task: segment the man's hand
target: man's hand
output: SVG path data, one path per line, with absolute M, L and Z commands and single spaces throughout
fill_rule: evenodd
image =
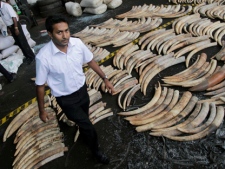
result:
M 18 36 L 20 32 L 19 31 L 18 29 L 15 29 L 15 34 Z
M 40 119 L 44 122 L 46 122 L 51 118 L 47 115 L 49 114 L 45 111 L 41 112 L 39 114 Z
M 108 79 L 104 79 L 104 80 L 106 87 L 107 91 L 108 90 L 110 94 L 113 94 L 115 91 L 114 87 Z

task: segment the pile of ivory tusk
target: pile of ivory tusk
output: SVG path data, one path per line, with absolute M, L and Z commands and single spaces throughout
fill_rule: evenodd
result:
M 169 2 L 171 2 L 175 4 L 179 4 L 183 3 L 187 4 L 190 3 L 199 4 L 206 3 L 210 4 L 216 2 L 223 2 L 223 0 L 169 0 Z
M 141 45 L 141 49 L 147 48 L 146 49 L 151 51 L 156 50 L 159 54 L 163 53 L 164 54 L 168 54 L 176 50 L 179 50 L 173 55 L 177 58 L 189 52 L 190 52 L 186 58 L 186 65 L 188 68 L 190 60 L 193 56 L 196 53 L 206 48 L 212 47 L 217 45 L 217 43 L 215 42 L 210 42 L 210 39 L 208 35 L 198 36 L 199 37 L 194 37 L 190 34 L 184 34 L 176 35 L 174 31 L 174 29 L 164 30 L 166 29 L 162 29 L 154 31 L 148 33 L 141 37 L 138 43 Z
M 131 43 L 118 50 L 118 51 L 114 57 L 113 62 L 114 66 L 116 66 L 122 69 L 124 64 L 129 74 L 130 74 L 133 68 L 136 68 L 136 70 L 139 74 L 140 75 L 139 79 L 139 83 L 142 91 L 145 96 L 146 94 L 147 87 L 151 80 L 159 73 L 167 68 L 180 63 L 185 62 L 185 58 L 186 57 L 182 56 L 178 58 L 175 58 L 173 53 L 168 53 L 170 54 L 162 56 L 160 55 L 156 56 L 156 55 L 152 53 L 148 50 L 137 50 L 139 49 L 138 45 L 136 45 L 132 43 Z
M 113 45 L 113 47 L 117 47 L 125 45 L 131 42 L 139 37 L 140 33 L 138 32 L 121 31 L 117 28 L 113 28 L 109 29 L 105 28 L 101 28 L 95 27 L 97 28 L 92 27 L 90 28 L 87 26 L 86 28 L 79 32 L 72 35 L 72 36 L 80 38 L 83 42 L 88 43 L 101 47 L 111 45 Z
M 53 109 L 47 106 L 45 109 L 49 115 L 50 119 L 45 123 L 41 121 L 39 117 L 39 113 L 37 103 L 34 103 L 30 105 L 14 118 L 7 128 L 4 134 L 3 141 L 10 136 L 17 130 L 16 136 L 13 143 L 17 144 L 14 156 L 16 156 L 13 163 L 13 169 L 39 168 L 45 164 L 51 161 L 64 155 L 64 151 L 67 151 L 68 149 L 63 142 L 63 133 L 60 131 L 57 120 L 56 115 Z M 47 102 L 45 106 L 50 105 Z
M 129 19 L 125 18 L 121 21 L 121 20 L 111 18 L 108 20 L 102 23 L 95 25 L 90 25 L 94 27 L 105 28 L 109 28 L 114 29 L 116 28 L 120 30 L 121 31 L 138 32 L 142 33 L 145 32 L 149 31 L 158 27 L 162 22 L 162 18 L 156 17 L 154 18 L 150 17 L 144 18 L 146 17 L 142 17 L 137 20 L 132 22 L 127 20 Z
M 218 18 L 224 21 L 225 20 L 224 13 L 225 15 L 224 9 L 225 5 L 222 5 L 218 3 L 214 3 L 210 4 L 203 3 L 193 8 L 193 13 L 200 13 L 202 17 L 203 16 L 207 16 L 209 18 L 213 19 Z
M 118 97 L 118 103 L 119 107 L 125 111 L 126 111 L 126 109 L 129 105 L 130 107 L 131 100 L 132 98 L 139 89 L 140 91 L 140 84 L 136 84 L 136 85 L 128 87 L 129 88 L 124 88 L 120 93 Z M 122 97 L 125 99 L 123 99 L 123 103 L 121 103 L 121 99 Z M 127 96 L 123 97 L 124 93 L 126 93 L 126 95 Z
M 178 86 L 187 87 L 191 87 L 196 86 L 202 83 L 206 83 L 205 80 L 221 68 L 218 66 L 217 65 L 217 61 L 213 59 L 211 59 L 210 63 L 205 60 L 207 60 L 207 56 L 205 53 L 201 53 L 201 54 L 197 59 L 193 65 L 181 72 L 171 76 L 165 77 L 162 79 L 166 84 Z
M 159 84 L 151 101 L 144 106 L 138 109 L 131 111 L 118 113 L 118 115 L 125 116 L 129 116 L 125 118 L 133 125 L 137 126 L 136 129 L 137 132 L 142 132 L 151 130 L 150 135 L 157 136 L 164 136 L 170 139 L 180 141 L 190 141 L 199 139 L 204 137 L 208 135 L 214 131 L 220 126 L 223 121 L 224 113 L 224 108 L 221 106 L 216 107 L 214 103 L 204 102 L 206 103 L 198 103 L 198 98 L 188 91 L 183 93 L 179 99 L 179 91 L 167 87 L 161 88 L 160 84 Z
M 135 18 L 150 17 L 154 17 L 169 18 L 173 18 L 180 17 L 187 14 L 192 11 L 192 6 L 188 5 L 187 8 L 187 9 L 184 7 L 180 5 L 173 5 L 163 6 L 165 5 L 156 6 L 152 4 L 148 5 L 144 4 L 146 5 L 140 6 L 133 6 L 131 10 L 127 12 L 116 16 L 118 18 Z
M 114 85 L 115 92 L 112 94 L 115 95 L 119 93 L 124 89 L 135 85 L 139 82 L 138 81 L 135 77 L 133 77 L 125 70 L 121 70 L 115 69 L 110 65 L 106 67 L 102 66 L 100 66 L 101 68 L 105 73 L 108 77 L 109 81 Z M 101 78 L 91 69 L 89 69 L 86 73 L 85 71 L 86 77 L 86 84 L 89 85 L 87 86 L 96 90 L 99 90 L 100 86 L 103 92 L 107 92 L 107 90 L 105 84 Z
M 180 34 L 183 32 L 190 33 L 194 36 L 202 36 L 207 35 L 209 36 L 222 46 L 222 37 L 223 37 L 225 33 L 225 29 L 224 28 L 225 24 L 223 22 L 221 23 L 220 21 L 214 22 L 207 18 L 201 18 L 199 13 L 196 13 L 192 15 L 188 15 L 177 19 L 173 22 L 172 26 L 175 31 L 175 33 Z
M 86 45 L 93 54 L 93 59 L 97 62 L 98 62 L 103 59 L 111 53 L 107 50 L 100 47 L 93 46 L 90 44 L 86 44 Z M 86 64 L 84 65 L 83 66 L 83 67 L 88 65 Z

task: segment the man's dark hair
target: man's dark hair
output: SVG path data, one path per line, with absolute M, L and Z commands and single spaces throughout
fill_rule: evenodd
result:
M 69 22 L 68 21 L 64 16 L 60 15 L 51 15 L 47 17 L 45 22 L 45 26 L 47 31 L 52 33 L 53 31 L 53 25 L 59 23 L 64 22 L 68 24 L 69 26 Z

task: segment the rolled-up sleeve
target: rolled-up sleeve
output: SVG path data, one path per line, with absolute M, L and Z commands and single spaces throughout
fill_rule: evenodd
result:
M 38 85 L 42 85 L 46 83 L 47 82 L 47 78 L 48 72 L 49 72 L 47 67 L 40 59 L 36 59 L 36 77 L 35 84 Z

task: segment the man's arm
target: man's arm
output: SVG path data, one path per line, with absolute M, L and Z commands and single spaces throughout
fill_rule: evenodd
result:
M 12 18 L 14 25 L 15 33 L 18 37 L 19 33 L 17 21 L 17 18 L 16 17 L 12 17 Z
M 109 80 L 104 78 L 105 77 L 105 73 L 104 73 L 96 62 L 92 59 L 91 61 L 87 63 L 89 67 L 93 69 L 104 81 L 107 89 L 111 94 L 115 92 L 114 88 L 110 81 Z
M 36 92 L 38 105 L 39 111 L 39 115 L 40 119 L 44 122 L 48 122 L 46 121 L 49 120 L 48 114 L 47 113 L 44 108 L 44 102 L 45 88 L 45 84 L 43 85 L 36 85 Z

